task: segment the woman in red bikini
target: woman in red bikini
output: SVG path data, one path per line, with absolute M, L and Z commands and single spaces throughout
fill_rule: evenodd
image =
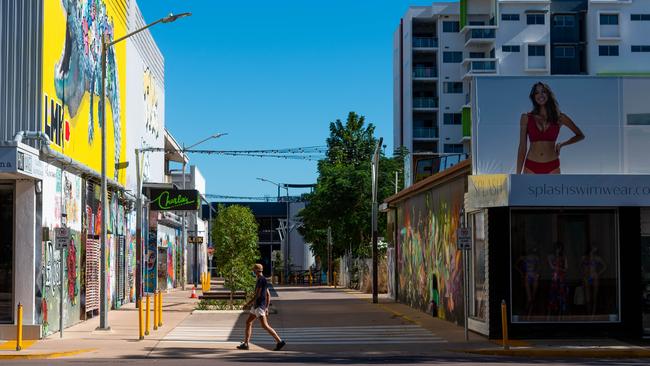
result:
M 584 134 L 567 115 L 560 112 L 555 96 L 547 84 L 539 82 L 533 85 L 529 97 L 533 105 L 533 110 L 528 113 L 522 114 L 520 121 L 520 138 L 517 162 L 517 174 L 560 174 L 560 164 L 559 157 L 561 148 L 584 139 Z M 566 141 L 557 143 L 557 139 L 562 125 L 567 126 L 575 135 Z M 530 139 L 530 149 L 526 146 Z

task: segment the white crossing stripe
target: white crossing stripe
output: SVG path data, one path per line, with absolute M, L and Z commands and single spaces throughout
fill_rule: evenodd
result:
M 391 344 L 412 343 L 421 344 L 446 343 L 446 340 L 417 325 L 397 325 L 395 326 L 357 326 L 323 327 L 283 328 L 275 328 L 276 332 L 289 344 L 300 345 L 318 344 L 322 345 L 327 344 L 335 345 L 346 344 Z M 238 343 L 244 338 L 244 328 L 218 327 L 213 327 L 202 325 L 196 326 L 180 326 L 175 328 L 163 338 L 163 342 L 217 343 Z M 274 339 L 261 327 L 255 325 L 251 342 L 255 344 L 275 344 Z

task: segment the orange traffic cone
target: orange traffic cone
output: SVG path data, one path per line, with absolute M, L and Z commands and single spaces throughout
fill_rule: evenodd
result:
M 196 291 L 196 287 L 194 284 L 193 286 L 190 298 L 197 298 Z

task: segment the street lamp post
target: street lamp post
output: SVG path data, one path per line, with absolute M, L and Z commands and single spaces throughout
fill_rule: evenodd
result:
M 101 250 L 100 292 L 101 293 L 100 306 L 100 324 L 98 329 L 103 330 L 110 330 L 107 317 L 108 310 L 106 280 L 106 207 L 107 190 L 106 167 L 106 141 L 105 137 L 106 133 L 105 102 L 106 64 L 106 53 L 108 48 L 128 38 L 145 30 L 158 23 L 170 23 L 182 17 L 190 16 L 192 13 L 183 13 L 175 15 L 170 13 L 168 16 L 164 17 L 113 41 L 108 41 L 106 36 L 102 37 L 101 54 L 101 65 L 102 69 L 101 76 L 101 95 L 100 99 L 101 103 L 100 117 L 101 123 L 101 218 L 101 234 L 100 238 Z
M 288 280 L 289 272 L 290 268 L 289 264 L 290 246 L 290 230 L 291 232 L 290 223 L 290 213 L 289 196 L 289 192 L 288 185 L 286 184 L 277 183 L 267 179 L 259 177 L 255 179 L 262 181 L 270 183 L 276 185 L 278 189 L 278 199 L 280 194 L 280 188 L 283 187 L 286 189 L 286 229 L 285 240 L 286 246 L 285 250 L 286 254 L 284 262 L 285 266 L 285 273 L 284 278 L 285 284 Z
M 383 138 L 380 138 L 375 148 L 371 163 L 372 183 L 372 265 L 373 269 L 372 274 L 372 299 L 373 303 L 378 303 L 378 245 L 377 241 L 378 231 L 378 225 L 377 221 L 378 211 L 377 197 L 379 174 L 379 157 L 380 147 L 382 146 Z
M 186 190 L 186 174 L 185 176 L 187 158 L 186 157 L 186 151 L 191 149 L 207 141 L 212 139 L 216 139 L 222 136 L 227 135 L 227 133 L 215 133 L 187 147 L 186 148 L 183 142 L 182 151 L 183 155 L 182 170 L 182 188 Z M 198 248 L 195 242 L 194 249 L 194 259 L 193 284 L 197 285 L 200 277 L 198 262 Z M 186 247 L 187 234 L 186 229 L 186 214 L 187 213 L 183 212 L 182 219 L 182 239 L 181 243 Z M 197 224 L 196 219 L 195 217 L 194 230 L 196 236 Z

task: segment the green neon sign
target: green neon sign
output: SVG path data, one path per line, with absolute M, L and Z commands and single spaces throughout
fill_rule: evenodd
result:
M 155 189 L 151 189 L 151 196 L 152 200 L 150 204 L 150 209 L 156 211 L 167 211 L 190 210 L 195 210 L 199 209 L 198 191 L 194 190 Z

